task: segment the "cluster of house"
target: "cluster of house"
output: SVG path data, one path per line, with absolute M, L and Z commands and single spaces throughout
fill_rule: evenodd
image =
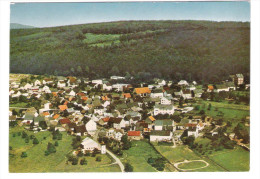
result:
M 182 97 L 188 100 L 199 96 L 203 93 L 203 89 L 196 89 L 197 84 L 195 81 L 190 84 L 186 81 L 182 80 L 177 84 L 182 90 L 170 92 L 171 81 L 167 82 L 164 80 L 155 79 L 155 83 L 147 85 L 140 84 L 140 86 L 135 88 L 130 84 L 117 83 L 117 80 L 124 80 L 124 77 L 116 76 L 112 76 L 110 80 L 102 79 L 95 80 L 79 79 L 72 77 L 62 77 L 48 78 L 41 80 L 36 80 L 32 83 L 21 84 L 15 81 L 10 82 L 10 89 L 9 94 L 11 98 L 16 98 L 22 95 L 29 99 L 33 98 L 41 101 L 42 106 L 39 110 L 33 107 L 26 109 L 18 116 L 12 115 L 12 110 L 10 110 L 10 120 L 16 120 L 20 118 L 19 126 L 25 125 L 26 129 L 34 130 L 35 132 L 44 130 L 41 125 L 61 131 L 67 131 L 70 135 L 89 136 L 82 141 L 82 151 L 98 149 L 105 153 L 105 149 L 99 144 L 89 137 L 96 135 L 99 126 L 103 127 L 106 131 L 106 136 L 114 139 L 120 141 L 123 135 L 127 134 L 130 140 L 139 140 L 146 136 L 150 137 L 150 141 L 180 141 L 180 137 L 185 129 L 188 131 L 188 136 L 193 135 L 198 138 L 201 130 L 206 126 L 211 124 L 206 119 L 203 123 L 200 116 L 193 117 L 193 119 L 183 118 L 178 124 L 171 119 L 159 119 L 157 115 L 173 115 L 176 110 L 185 113 L 190 111 L 194 108 L 190 106 L 179 108 L 176 102 Z M 91 92 L 91 89 L 99 89 L 98 93 Z M 49 99 L 45 99 L 45 94 L 49 95 Z M 78 88 L 83 85 L 84 90 Z M 218 90 L 223 89 L 218 87 Z M 146 110 L 146 115 L 143 114 Z

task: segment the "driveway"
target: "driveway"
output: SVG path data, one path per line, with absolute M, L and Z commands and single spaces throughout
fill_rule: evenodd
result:
M 124 172 L 124 166 L 120 160 L 117 156 L 107 149 L 106 151 L 113 159 L 114 157 L 114 159 L 119 166 L 121 170 L 121 172 Z

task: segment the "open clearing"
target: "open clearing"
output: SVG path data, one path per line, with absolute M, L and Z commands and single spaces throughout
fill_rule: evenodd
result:
M 10 150 L 9 165 L 9 171 L 12 173 L 26 173 L 49 172 L 120 172 L 120 168 L 116 165 L 110 165 L 113 161 L 106 155 L 98 154 L 102 157 L 102 161 L 100 162 L 95 161 L 96 157 L 85 157 L 89 164 L 81 166 L 80 164 L 76 165 L 66 164 L 66 155 L 72 151 L 72 147 L 71 145 L 73 136 L 69 135 L 62 131 L 63 136 L 61 140 L 58 141 L 59 144 L 56 148 L 56 153 L 50 154 L 49 156 L 45 156 L 44 153 L 47 148 L 48 142 L 54 143 L 51 133 L 47 131 L 45 132 L 34 133 L 32 132 L 26 131 L 29 136 L 34 135 L 39 140 L 39 144 L 36 145 L 32 144 L 32 140 L 29 141 L 29 143 L 25 143 L 25 141 L 22 137 L 17 135 L 17 132 L 22 131 L 22 128 L 16 127 L 10 129 L 9 146 L 12 146 L 13 150 Z M 27 152 L 28 157 L 24 158 L 20 157 L 22 152 Z M 15 138 L 12 134 L 16 134 Z M 43 138 L 46 137 L 46 139 Z
M 217 163 L 230 171 L 249 171 L 250 157 L 250 153 L 244 149 L 238 146 L 235 149 L 231 150 L 219 151 L 217 154 L 216 152 L 211 155 L 208 156 L 209 158 Z
M 151 166 L 151 165 L 147 163 L 148 158 L 151 157 L 155 158 L 160 157 L 161 157 L 161 155 L 157 153 L 154 149 L 147 141 L 143 140 L 140 141 L 132 141 L 132 146 L 129 150 L 125 150 L 124 149 L 122 158 L 120 160 L 123 162 L 128 162 L 133 166 L 134 170 L 134 172 L 156 172 L 156 169 Z

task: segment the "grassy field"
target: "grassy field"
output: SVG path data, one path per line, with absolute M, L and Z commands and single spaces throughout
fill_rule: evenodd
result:
M 19 102 L 21 103 L 9 104 L 9 107 L 14 107 L 23 108 L 27 108 L 27 106 L 25 106 L 29 103 Z
M 161 146 L 155 145 L 155 148 L 165 157 L 172 163 L 174 164 L 175 163 L 182 162 L 185 160 L 205 160 L 208 164 L 209 162 L 209 166 L 205 168 L 195 170 L 191 170 L 191 171 L 200 172 L 204 172 L 202 171 L 208 172 L 219 171 L 223 171 L 225 170 L 216 165 L 212 162 L 203 157 L 204 158 L 202 158 L 197 155 L 191 150 L 186 146 L 178 146 L 174 148 L 173 148 L 170 146 Z
M 87 165 L 83 165 L 77 164 L 79 165 L 66 164 L 66 159 L 65 159 L 62 161 L 55 167 L 50 170 L 50 172 L 122 172 L 117 164 L 112 164 L 112 160 L 106 155 L 98 154 L 94 157 L 89 156 L 87 157 L 81 157 L 79 160 L 79 162 L 81 158 L 85 158 L 87 160 L 88 164 Z M 96 157 L 98 157 L 99 156 L 101 156 L 102 160 L 99 162 L 96 161 Z
M 234 128 L 240 121 L 242 119 L 248 116 L 250 116 L 250 106 L 241 104 L 230 104 L 226 101 L 220 102 L 216 102 L 199 100 L 196 104 L 197 106 L 198 104 L 201 106 L 200 110 L 204 109 L 203 110 L 205 111 L 206 115 L 210 116 L 216 119 L 219 118 L 223 118 L 223 122 L 226 123 L 228 122 L 226 121 L 230 121 L 232 125 L 230 128 L 228 128 L 227 132 L 232 132 Z M 212 105 L 211 110 L 208 110 L 208 107 L 209 103 Z M 223 112 L 223 116 L 218 115 Z
M 250 157 L 250 153 L 240 147 L 236 147 L 235 149 L 231 150 L 227 150 L 216 152 L 215 152 L 211 155 L 209 155 L 209 158 L 225 168 L 230 171 L 249 171 Z
M 97 34 L 87 33 L 85 34 L 86 38 L 86 39 L 83 40 L 83 42 L 88 44 L 92 45 L 96 44 L 95 45 L 106 42 L 111 44 L 113 42 L 118 40 L 119 41 L 120 34 Z
M 148 158 L 151 157 L 158 158 L 156 157 L 161 157 L 161 155 L 157 153 L 149 143 L 143 140 L 141 141 L 132 141 L 132 147 L 128 150 L 124 150 L 123 156 L 121 159 L 122 162 L 128 162 L 133 166 L 134 170 L 134 172 L 157 172 L 155 171 L 157 170 L 147 163 Z
M 183 145 L 184 146 L 179 146 L 175 148 L 172 148 L 172 146 L 169 146 L 155 145 L 155 148 L 165 157 L 172 163 L 176 163 L 181 162 L 185 160 L 199 160 L 200 158 L 187 147 Z
M 24 139 L 20 136 L 17 135 L 18 131 L 23 131 L 21 127 L 10 128 L 9 146 L 12 146 L 13 150 L 10 150 L 9 165 L 9 171 L 12 173 L 26 173 L 49 172 L 100 172 L 104 171 L 109 172 L 119 172 L 120 170 L 117 165 L 109 165 L 113 162 L 108 156 L 102 155 L 102 162 L 96 162 L 94 157 L 86 157 L 88 164 L 83 166 L 77 165 L 66 164 L 66 155 L 72 151 L 72 148 L 71 144 L 73 136 L 67 135 L 64 131 L 63 134 L 62 140 L 58 141 L 60 145 L 56 147 L 56 153 L 50 154 L 49 156 L 45 156 L 44 153 L 47 148 L 48 141 L 54 143 L 51 133 L 47 131 L 43 132 L 35 133 L 27 131 L 28 136 L 33 135 L 39 140 L 39 144 L 37 145 L 32 144 L 32 140 L 29 141 L 29 143 L 25 143 Z M 28 158 L 20 158 L 22 152 L 27 152 Z M 14 138 L 12 134 L 16 134 Z M 44 136 L 46 138 L 44 141 Z
M 206 166 L 206 163 L 199 161 L 191 161 L 193 162 L 179 164 L 178 167 L 181 169 L 194 169 L 204 167 Z

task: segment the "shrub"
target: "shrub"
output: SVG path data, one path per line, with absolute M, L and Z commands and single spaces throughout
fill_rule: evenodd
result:
M 15 133 L 11 136 L 16 137 L 16 134 Z
M 87 165 L 87 160 L 84 158 L 80 160 L 80 165 Z
M 82 157 L 83 155 L 82 151 L 79 151 L 77 155 L 78 157 Z
M 74 157 L 72 160 L 72 165 L 77 165 L 78 163 L 78 158 Z
M 53 145 L 58 146 L 59 145 L 57 140 L 56 142 L 55 140 L 55 144 Z
M 9 146 L 9 150 L 12 150 L 13 149 L 12 146 Z
M 22 134 L 22 138 L 26 138 L 28 136 L 26 132 L 23 131 Z
M 48 156 L 50 153 L 47 149 L 45 152 L 45 156 Z
M 33 144 L 39 144 L 39 142 L 37 138 L 34 138 L 33 140 Z
M 29 137 L 26 137 L 25 139 L 25 143 L 29 143 Z
M 84 155 L 86 156 L 90 156 L 90 152 L 86 151 Z
M 26 152 L 22 152 L 21 156 L 22 158 L 26 158 L 27 157 L 27 153 Z
M 99 157 L 96 157 L 96 161 L 100 162 L 102 160 L 101 156 L 97 156 Z
M 131 164 L 127 163 L 125 165 L 125 172 L 133 172 L 133 166 Z

